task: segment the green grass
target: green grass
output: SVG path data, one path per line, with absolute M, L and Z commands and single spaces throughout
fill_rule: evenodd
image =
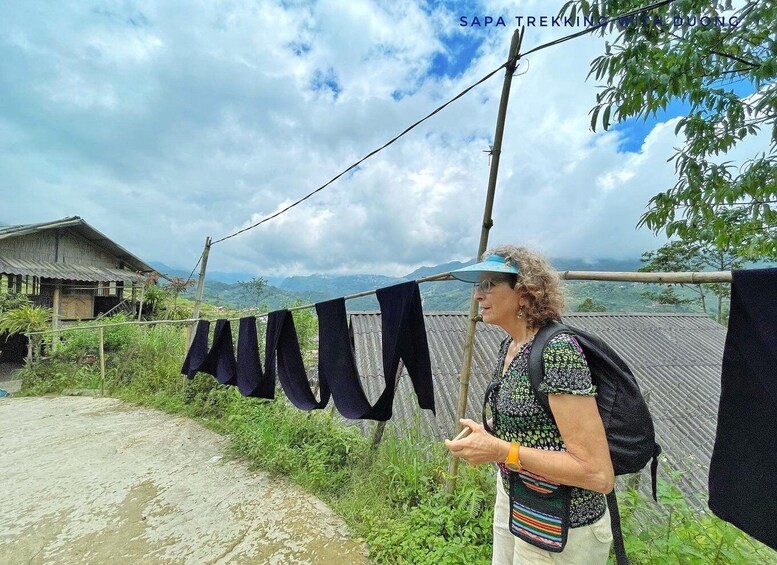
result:
M 457 489 L 451 497 L 444 492 L 448 455 L 442 444 L 423 437 L 417 424 L 404 438 L 387 433 L 377 448 L 353 426 L 345 426 L 330 409 L 308 413 L 293 408 L 279 392 L 275 401 L 245 398 L 233 387 L 221 386 L 209 375 L 199 375 L 189 382 L 179 374 L 186 343 L 186 330 L 163 324 L 156 327 L 123 327 L 106 329 L 106 393 L 128 401 L 191 417 L 230 438 L 230 452 L 256 468 L 289 479 L 323 499 L 344 518 L 356 536 L 367 542 L 373 562 L 395 564 L 490 564 L 492 509 L 494 497 L 493 468 L 460 466 Z M 711 516 L 695 514 L 671 483 L 661 483 L 661 511 L 634 491 L 620 493 L 626 544 L 633 563 L 768 563 L 774 553 L 754 542 L 738 530 Z M 55 355 L 23 370 L 22 394 L 37 395 L 58 392 L 66 388 L 100 388 L 99 363 L 85 364 L 86 355 L 95 353 L 94 331 L 68 332 Z

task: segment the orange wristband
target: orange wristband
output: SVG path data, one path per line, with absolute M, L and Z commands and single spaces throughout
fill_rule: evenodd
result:
M 517 472 L 522 470 L 522 466 L 520 460 L 520 445 L 516 442 L 511 442 L 507 457 L 504 462 L 507 468 L 512 471 Z

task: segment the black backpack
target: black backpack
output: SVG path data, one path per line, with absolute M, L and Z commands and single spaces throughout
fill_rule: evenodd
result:
M 656 443 L 652 418 L 633 374 L 621 357 L 601 339 L 584 331 L 552 321 L 541 328 L 535 337 L 529 354 L 528 367 L 529 377 L 537 398 L 550 414 L 547 394 L 538 390 L 544 375 L 543 351 L 548 342 L 556 335 L 564 333 L 574 336 L 581 347 L 591 372 L 592 380 L 597 389 L 597 406 L 604 425 L 615 475 L 635 473 L 643 469 L 651 461 L 652 496 L 656 500 L 656 476 L 660 446 Z M 617 565 L 628 564 L 623 541 L 616 496 L 614 490 L 606 496 L 610 513 Z

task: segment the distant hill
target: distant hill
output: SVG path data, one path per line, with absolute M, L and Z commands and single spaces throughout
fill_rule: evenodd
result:
M 596 259 L 566 258 L 556 258 L 550 260 L 552 265 L 557 269 L 561 271 L 573 270 L 574 271 L 603 271 L 626 272 L 635 271 L 644 264 L 638 259 L 628 259 L 624 260 L 616 259 Z
M 476 261 L 472 260 L 464 263 L 457 261 L 450 262 L 431 267 L 421 267 L 403 277 L 405 280 L 414 280 L 454 270 L 471 264 Z
M 307 276 L 295 276 L 287 278 L 280 284 L 280 288 L 287 291 L 298 293 L 310 292 L 321 293 L 333 297 L 341 296 L 393 285 L 403 281 L 404 279 L 379 275 L 331 275 L 320 274 Z
M 239 281 L 250 280 L 254 275 L 247 273 L 240 273 L 213 271 L 208 271 L 206 275 L 206 281 L 212 280 L 227 283 L 235 283 Z M 169 266 L 162 262 L 156 261 L 151 261 L 147 263 L 159 272 L 171 277 L 176 277 L 185 278 L 189 277 L 192 272 L 191 270 L 184 270 Z M 193 278 L 197 278 L 199 273 L 199 267 L 192 275 Z

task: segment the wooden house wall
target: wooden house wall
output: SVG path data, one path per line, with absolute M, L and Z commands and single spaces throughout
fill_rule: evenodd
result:
M 76 232 L 67 229 L 60 236 L 57 250 L 56 230 L 46 231 L 0 240 L 0 256 L 5 256 L 11 258 L 94 266 L 109 268 L 123 268 L 120 260 L 82 237 Z
M 72 264 L 87 265 L 110 268 L 120 268 L 124 267 L 120 260 L 111 254 L 96 246 L 76 233 L 68 231 L 60 239 L 60 262 Z
M 80 295 L 61 296 L 60 315 L 62 319 L 90 319 L 94 317 L 94 296 L 82 294 Z
M 0 256 L 18 259 L 23 259 L 53 262 L 55 261 L 55 248 L 53 235 L 48 232 L 43 232 L 39 233 L 35 233 L 24 236 L 0 239 Z

